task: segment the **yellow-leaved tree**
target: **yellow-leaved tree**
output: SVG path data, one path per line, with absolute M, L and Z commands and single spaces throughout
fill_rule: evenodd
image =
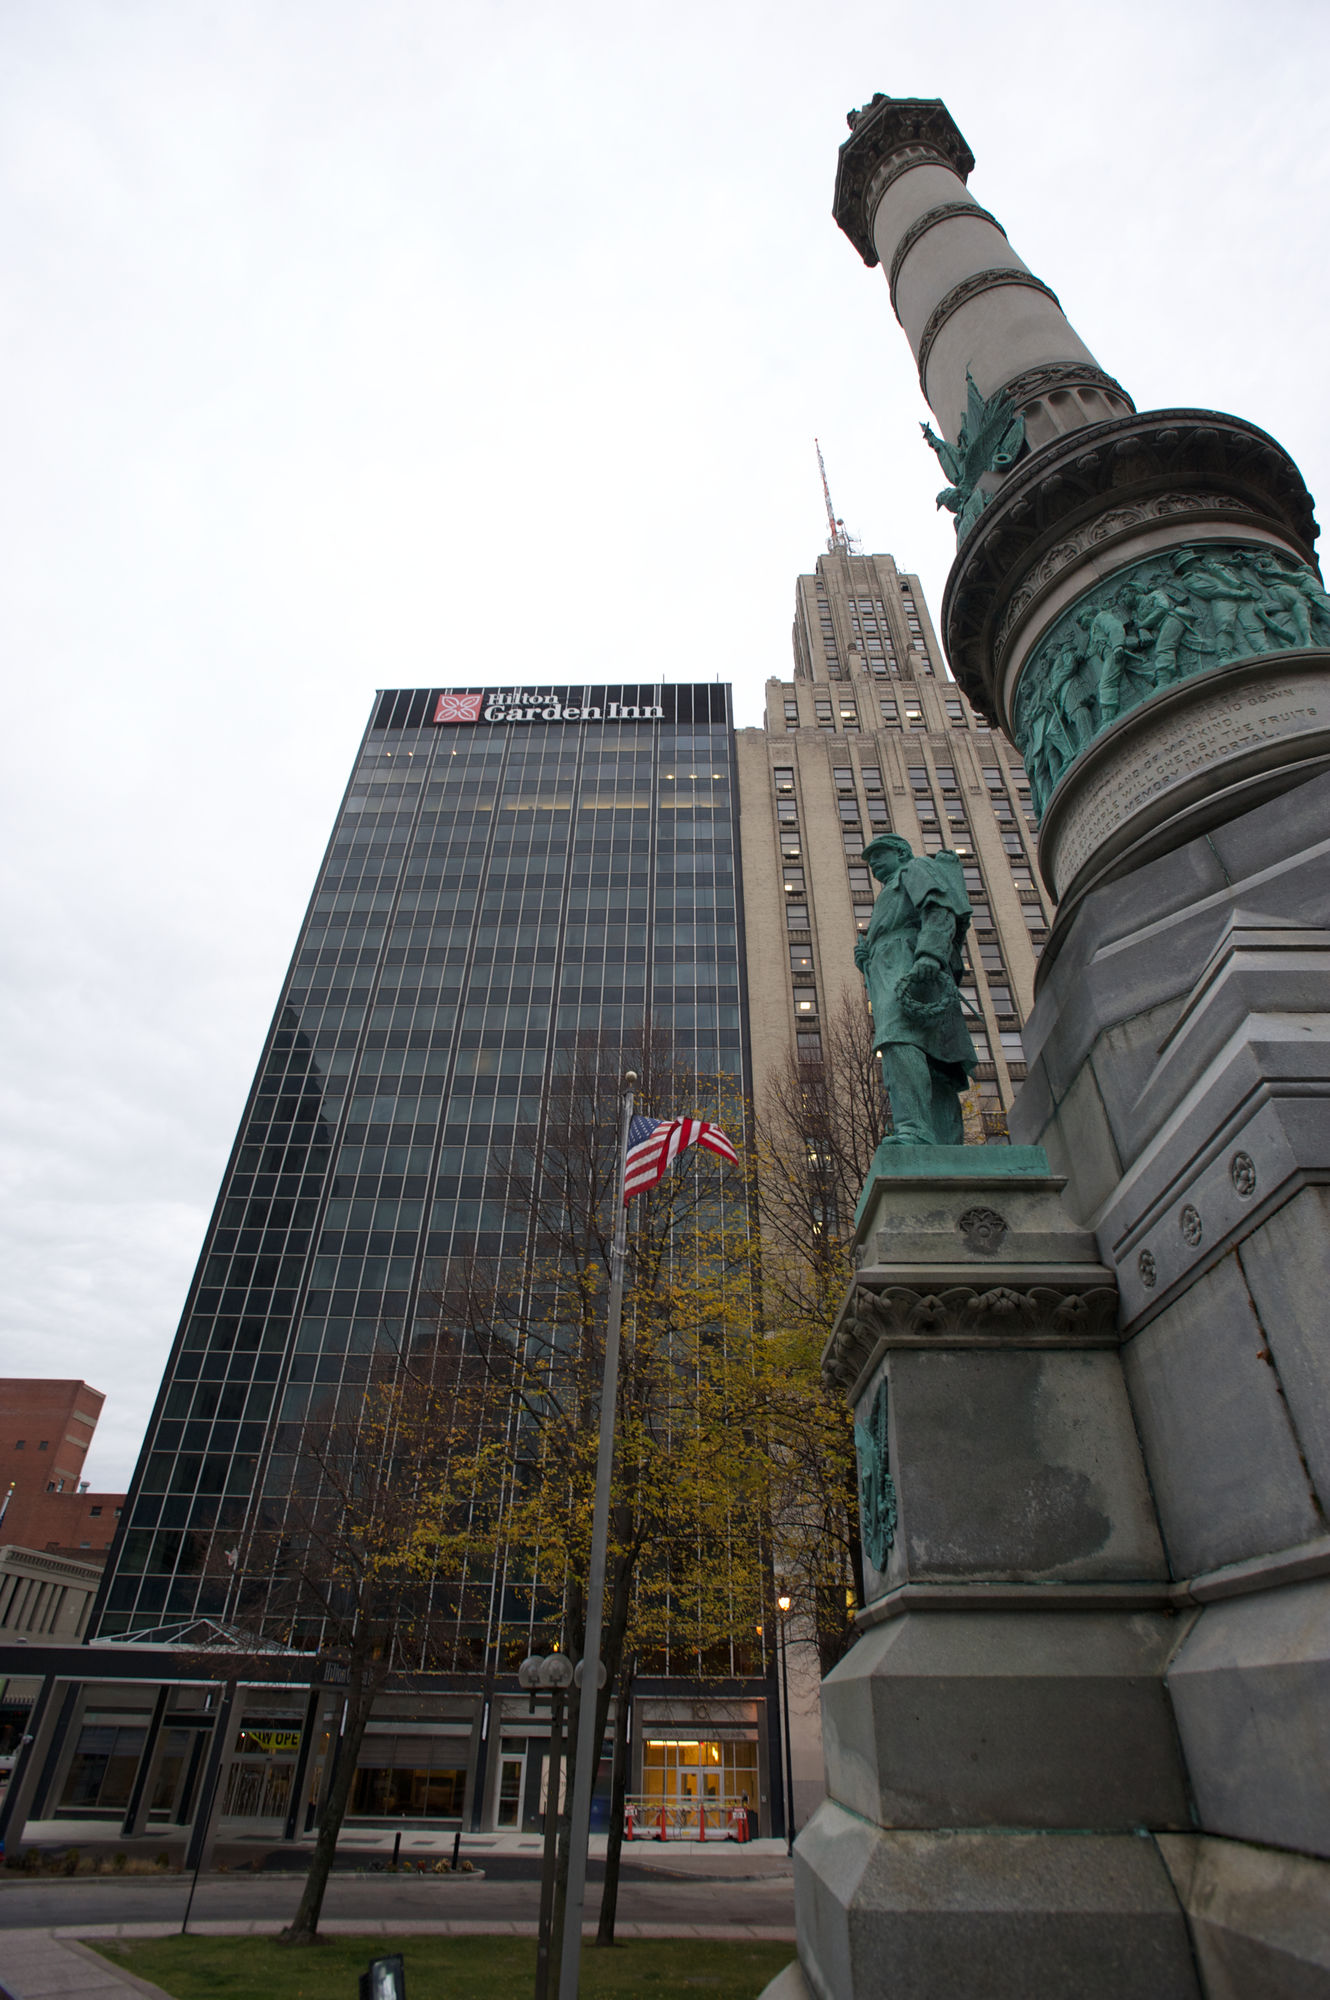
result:
M 760 1328 L 748 1185 L 744 1172 L 694 1149 L 671 1168 L 657 1188 L 631 1202 L 601 1656 L 607 1675 L 597 1701 L 595 1742 L 602 1743 L 612 1697 L 625 1727 L 635 1661 L 699 1680 L 754 1670 L 753 1651 L 770 1597 L 769 1458 L 765 1443 L 770 1351 Z M 639 1104 L 657 1119 L 692 1112 L 717 1122 L 741 1144 L 745 1109 L 724 1079 L 700 1078 L 651 1044 L 626 1050 L 579 1046 L 568 1053 L 549 1103 L 539 1151 L 512 1160 L 504 1193 L 530 1215 L 527 1258 L 446 1269 L 439 1275 L 437 1343 L 479 1363 L 488 1384 L 491 1436 L 475 1454 L 474 1480 L 485 1501 L 473 1519 L 468 1561 L 481 1560 L 474 1521 L 483 1519 L 489 1540 L 483 1560 L 502 1567 L 507 1590 L 530 1607 L 523 1643 L 582 1656 L 609 1275 L 617 1196 L 622 1074 L 635 1069 Z M 612 1942 L 625 1759 L 619 1755 L 600 1939 Z M 422 1521 L 417 1538 L 421 1574 L 438 1575 L 463 1554 Z M 575 1763 L 577 1725 L 574 1705 L 568 1765 Z

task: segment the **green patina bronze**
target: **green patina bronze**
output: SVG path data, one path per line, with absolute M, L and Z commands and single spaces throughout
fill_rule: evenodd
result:
M 1030 778 L 1032 802 L 1040 817 L 1058 780 L 1085 747 L 1120 715 L 1181 680 L 1241 658 L 1330 643 L 1330 600 L 1311 567 L 1265 548 L 1208 542 L 1187 545 L 1129 566 L 1081 596 L 1052 625 L 1024 664 L 1014 704 L 1013 733 Z
M 877 1571 L 883 1571 L 894 1540 L 897 1517 L 897 1505 L 894 1481 L 889 1468 L 888 1417 L 888 1385 L 885 1375 L 879 1383 L 867 1425 L 854 1424 L 854 1435 L 857 1455 L 861 1537 L 864 1551 Z
M 959 1098 L 978 1062 L 964 1019 L 958 986 L 965 964 L 962 947 L 972 916 L 959 855 L 949 850 L 920 858 L 900 835 L 883 835 L 871 842 L 862 854 L 882 886 L 867 931 L 856 945 L 855 960 L 864 977 L 873 1014 L 874 1038 L 891 1107 L 893 1130 L 878 1150 L 915 1145 L 960 1145 L 964 1138 Z
M 952 483 L 937 496 L 937 506 L 955 513 L 957 542 L 963 541 L 992 496 L 979 483 L 985 474 L 1005 471 L 1016 459 L 1025 445 L 1025 418 L 1001 389 L 986 402 L 967 370 L 967 409 L 954 446 L 939 436 L 925 422 L 920 428 Z

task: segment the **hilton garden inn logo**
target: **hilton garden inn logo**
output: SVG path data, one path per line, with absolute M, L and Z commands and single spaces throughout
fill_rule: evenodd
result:
M 434 724 L 488 722 L 528 722 L 532 721 L 571 722 L 611 720 L 661 721 L 664 713 L 661 705 L 622 704 L 605 698 L 600 705 L 568 706 L 557 691 L 533 692 L 517 689 L 509 691 L 473 692 L 445 691 L 439 697 L 433 718 Z

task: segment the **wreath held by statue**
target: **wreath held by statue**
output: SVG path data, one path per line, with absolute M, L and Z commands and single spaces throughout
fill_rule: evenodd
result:
M 896 989 L 896 1001 L 905 1020 L 919 1028 L 930 1028 L 945 1019 L 960 1004 L 956 984 L 949 970 L 939 965 L 916 965 L 899 979 Z

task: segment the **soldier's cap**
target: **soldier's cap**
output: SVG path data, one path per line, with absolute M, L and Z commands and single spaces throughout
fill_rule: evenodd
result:
M 877 860 L 885 861 L 890 858 L 896 858 L 903 862 L 914 858 L 914 851 L 909 841 L 900 835 L 889 833 L 876 837 L 862 852 L 862 859 L 868 862 L 871 868 Z

